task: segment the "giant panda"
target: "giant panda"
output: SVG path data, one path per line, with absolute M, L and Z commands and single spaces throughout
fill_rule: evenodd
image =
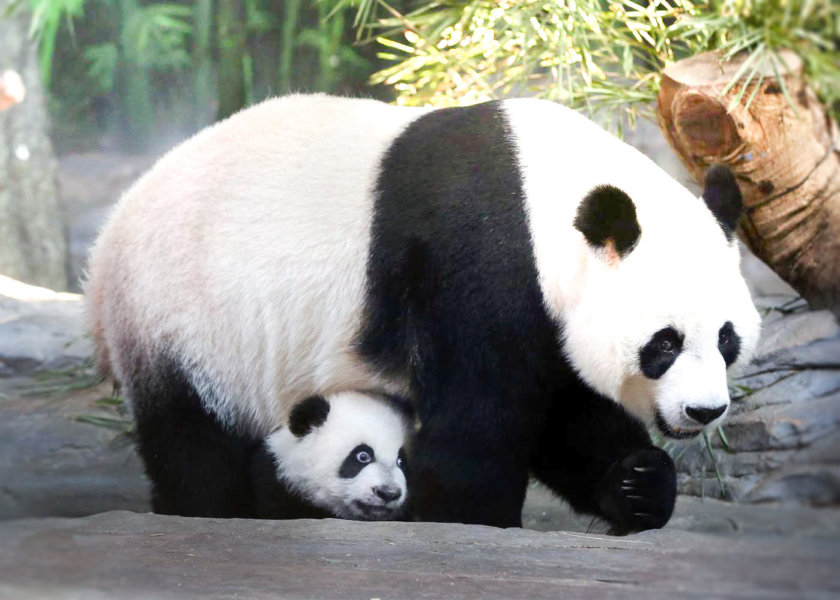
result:
M 92 250 L 86 291 L 101 362 L 113 371 L 134 411 L 139 450 L 152 483 L 154 511 L 186 515 L 246 516 L 252 513 L 247 464 L 252 443 L 285 422 L 292 406 L 306 396 L 359 389 L 411 397 L 420 423 L 409 450 L 410 511 L 417 520 L 520 526 L 525 489 L 531 474 L 577 509 L 604 518 L 617 534 L 660 527 L 670 518 L 675 499 L 675 468 L 669 456 L 652 444 L 646 425 L 671 438 L 688 438 L 719 422 L 729 407 L 727 373 L 749 362 L 758 336 L 759 319 L 739 270 L 739 250 L 733 233 L 743 205 L 736 181 L 726 168 L 710 166 L 701 198 L 695 197 L 647 158 L 574 111 L 540 99 L 513 99 L 445 109 L 397 107 L 371 100 L 297 94 L 263 102 L 205 130 L 169 152 L 122 197 Z
M 291 409 L 287 424 L 268 435 L 256 449 L 251 462 L 251 476 L 254 486 L 255 517 L 278 519 L 332 517 L 361 520 L 395 520 L 401 518 L 407 496 L 404 445 L 412 429 L 411 409 L 403 405 L 400 400 L 375 394 L 350 391 L 325 396 L 312 395 L 299 402 Z

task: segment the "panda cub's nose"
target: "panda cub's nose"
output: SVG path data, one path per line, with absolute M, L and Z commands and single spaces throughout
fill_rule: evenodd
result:
M 386 502 L 391 502 L 399 499 L 402 494 L 401 490 L 398 486 L 390 485 L 386 485 L 384 486 L 378 486 L 373 488 L 375 495 Z
M 722 406 L 712 408 L 702 407 L 686 407 L 685 412 L 687 416 L 703 425 L 710 423 L 724 413 L 726 409 L 726 405 L 720 405 Z

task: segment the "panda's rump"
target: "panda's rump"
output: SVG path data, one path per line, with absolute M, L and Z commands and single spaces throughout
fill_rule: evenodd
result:
M 388 143 L 419 112 L 388 107 L 378 102 L 308 96 L 271 100 L 206 130 L 168 154 L 124 196 L 93 251 L 87 290 L 95 330 L 100 331 L 117 379 L 133 369 L 122 349 L 129 336 L 135 349 L 152 356 L 163 351 L 178 359 L 205 403 L 221 419 L 249 423 L 259 434 L 283 422 L 288 405 L 306 394 L 333 392 L 332 386 L 382 387 L 382 383 L 361 364 L 353 348 L 363 302 L 374 184 L 378 162 Z

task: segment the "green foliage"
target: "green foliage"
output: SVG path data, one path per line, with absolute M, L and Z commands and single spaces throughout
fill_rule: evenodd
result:
M 39 70 L 42 80 L 47 87 L 50 83 L 52 74 L 52 61 L 57 35 L 62 22 L 66 22 L 68 28 L 72 30 L 73 24 L 73 18 L 79 17 L 83 14 L 84 0 L 31 0 L 31 7 L 32 15 L 30 25 L 29 35 L 39 41 Z
M 453 0 L 426 2 L 402 15 L 383 0 L 339 0 L 338 6 L 355 6 L 359 39 L 375 37 L 383 49 L 380 56 L 394 64 L 374 74 L 371 81 L 395 87 L 400 104 L 462 104 L 511 95 L 536 95 L 591 111 L 622 112 L 632 118 L 649 107 L 659 89 L 661 70 L 673 61 L 708 50 L 719 50 L 726 59 L 740 53 L 750 54 L 738 78 L 741 97 L 758 77 L 755 67 L 765 61 L 782 71 L 777 52 L 787 47 L 802 55 L 810 82 L 825 103 L 832 104 L 840 97 L 840 56 L 838 52 L 840 13 L 835 0 L 698 0 Z
M 139 67 L 160 70 L 181 70 L 190 64 L 186 43 L 192 30 L 191 20 L 192 11 L 189 6 L 170 3 L 158 3 L 145 6 L 131 0 L 121 0 L 124 13 L 120 35 L 120 46 L 126 60 Z
M 328 0 L 285 0 L 282 4 L 269 0 L 143 0 L 14 0 L 0 18 L 27 9 L 31 14 L 31 34 L 38 42 L 40 73 L 50 93 L 49 106 L 59 149 L 99 143 L 101 139 L 142 151 L 161 136 L 167 144 L 213 121 L 225 101 L 224 115 L 274 94 L 311 90 L 339 93 L 357 93 L 366 83 L 372 67 L 373 49 L 352 47 L 353 29 L 346 15 L 347 10 Z M 227 51 L 236 45 L 237 53 Z
M 110 92 L 114 87 L 114 75 L 117 68 L 119 57 L 117 45 L 109 42 L 90 46 L 84 50 L 83 54 L 89 65 L 88 72 L 91 79 L 96 83 L 98 91 L 102 93 Z
M 697 4 L 699 11 L 689 19 L 684 19 L 673 27 L 673 36 L 684 36 L 694 41 L 695 48 L 719 50 L 726 60 L 742 53 L 750 54 L 730 86 L 740 86 L 735 102 L 740 102 L 749 89 L 759 89 L 749 84 L 761 82 L 758 65 L 770 64 L 792 106 L 797 106 L 791 100 L 783 80 L 777 75 L 785 71 L 785 64 L 777 52 L 782 49 L 794 50 L 803 60 L 810 85 L 826 105 L 834 108 L 836 117 L 840 100 L 840 7 L 835 0 L 711 0 Z
M 326 2 L 320 1 L 318 5 L 319 13 L 318 26 L 304 29 L 297 34 L 297 44 L 301 46 L 308 46 L 316 50 L 319 58 L 319 75 L 315 86 L 315 90 L 328 92 L 335 88 L 342 72 L 366 71 L 369 65 L 351 46 L 344 43 L 345 21 L 343 11 L 336 11 L 328 12 Z
M 122 435 L 131 435 L 133 428 L 133 422 L 128 413 L 128 409 L 121 395 L 115 390 L 111 396 L 102 397 L 95 402 L 95 405 L 98 410 L 96 414 L 79 414 L 74 416 L 72 420 L 112 430 Z

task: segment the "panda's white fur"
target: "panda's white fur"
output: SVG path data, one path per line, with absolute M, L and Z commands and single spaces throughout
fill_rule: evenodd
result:
M 393 519 L 399 516 L 407 497 L 406 479 L 403 470 L 401 449 L 413 426 L 404 413 L 394 408 L 391 400 L 374 395 L 355 392 L 342 392 L 325 397 L 330 407 L 326 421 L 300 437 L 296 436 L 287 425 L 267 436 L 265 443 L 275 462 L 277 477 L 285 485 L 304 500 L 340 518 L 371 520 Z M 339 472 L 342 464 L 357 447 L 364 444 L 373 450 L 372 460 L 353 477 L 340 477 Z M 379 496 L 376 491 L 382 489 L 394 490 L 400 494 L 392 500 Z
M 305 395 L 359 388 L 406 393 L 408 381 L 386 376 L 359 360 L 352 346 L 362 317 L 375 178 L 380 160 L 394 138 L 429 109 L 399 108 L 368 100 L 296 95 L 267 101 L 206 130 L 170 152 L 123 197 L 92 252 L 87 292 L 97 337 L 118 380 L 130 369 L 119 346 L 119 332 L 143 332 L 133 343 L 149 357 L 165 348 L 180 357 L 207 408 L 230 424 L 246 425 L 261 436 L 282 424 L 292 403 Z M 501 103 L 512 129 L 524 180 L 528 219 L 545 306 L 564 326 L 562 344 L 567 357 L 586 383 L 649 422 L 657 411 L 676 432 L 695 429 L 684 413 L 686 404 L 715 407 L 728 402 L 725 365 L 715 345 L 721 322 L 733 321 L 742 340 L 738 364 L 749 361 L 758 336 L 758 317 L 739 272 L 737 245 L 728 241 L 707 207 L 644 156 L 568 108 L 539 100 L 511 100 Z M 594 251 L 572 224 L 579 202 L 594 185 L 614 184 L 633 198 L 643 233 L 637 247 L 624 259 Z M 638 350 L 652 334 L 668 322 L 686 332 L 685 351 L 665 376 L 653 382 L 638 373 Z M 556 165 L 575 165 L 558 179 Z M 237 328 L 226 328 L 230 315 L 237 315 Z

